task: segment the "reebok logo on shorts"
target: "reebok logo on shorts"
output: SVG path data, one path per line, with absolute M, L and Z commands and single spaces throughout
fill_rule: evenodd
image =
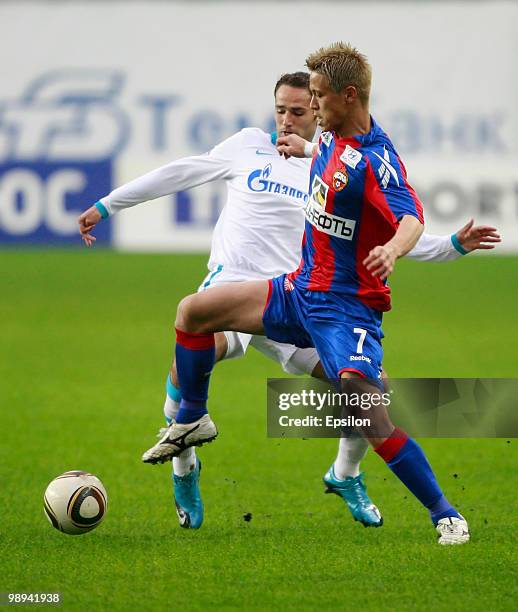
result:
M 350 361 L 365 361 L 371 364 L 371 360 L 369 357 L 362 355 L 351 355 L 349 358 Z

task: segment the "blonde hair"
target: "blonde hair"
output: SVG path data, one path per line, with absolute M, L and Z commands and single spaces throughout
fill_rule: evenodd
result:
M 365 106 L 368 102 L 370 93 L 372 72 L 366 56 L 360 53 L 356 48 L 349 44 L 337 41 L 328 47 L 324 47 L 309 55 L 306 61 L 306 66 L 312 71 L 319 73 L 327 78 L 332 89 L 338 93 L 351 84 L 357 89 L 359 99 Z

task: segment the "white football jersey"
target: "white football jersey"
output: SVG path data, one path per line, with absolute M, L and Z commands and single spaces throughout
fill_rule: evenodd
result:
M 214 148 L 209 155 L 228 159 L 230 174 L 227 182 L 228 198 L 214 229 L 209 265 L 209 269 L 222 264 L 225 278 L 236 275 L 242 278 L 245 270 L 247 278 L 268 278 L 296 269 L 300 262 L 302 237 L 304 225 L 304 210 L 308 200 L 310 159 L 286 158 L 279 155 L 270 135 L 257 128 L 247 128 Z
M 263 279 L 296 269 L 300 261 L 305 207 L 308 197 L 310 159 L 286 158 L 279 155 L 270 135 L 257 128 L 245 128 L 216 146 L 208 154 L 180 159 L 155 170 L 116 189 L 100 201 L 111 215 L 127 207 L 219 179 L 225 179 L 228 191 L 227 201 L 214 229 L 209 265 L 210 271 L 223 266 L 225 280 Z
M 302 237 L 304 229 L 304 209 L 308 199 L 310 159 L 286 158 L 279 155 L 270 135 L 258 128 L 245 128 L 216 146 L 208 154 L 180 159 L 148 173 L 116 189 L 100 200 L 110 215 L 139 203 L 191 188 L 218 179 L 225 179 L 228 191 L 227 201 L 215 226 L 208 268 L 218 274 L 219 280 L 234 281 L 270 278 L 296 269 L 300 261 Z M 409 256 L 425 261 L 442 261 L 459 256 L 448 236 L 433 236 L 424 234 Z

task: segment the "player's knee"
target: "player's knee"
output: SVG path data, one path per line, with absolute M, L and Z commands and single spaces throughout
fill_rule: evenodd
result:
M 175 323 L 175 327 L 184 330 L 188 322 L 188 315 L 189 317 L 188 310 L 189 310 L 188 305 L 188 300 L 190 296 L 182 299 L 178 305 L 177 308 Z
M 361 377 L 353 377 L 346 379 L 342 378 L 342 392 L 348 396 L 343 409 L 344 416 L 352 416 L 362 422 L 358 427 L 364 437 L 368 439 L 375 439 L 388 437 L 394 428 L 387 411 L 382 389 L 373 383 L 368 379 Z
M 193 294 L 182 299 L 178 305 L 175 323 L 175 326 L 183 331 L 193 333 L 205 333 L 204 324 L 204 311 L 202 302 L 199 298 L 200 294 Z

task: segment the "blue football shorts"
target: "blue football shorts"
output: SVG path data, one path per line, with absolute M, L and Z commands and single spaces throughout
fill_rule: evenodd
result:
M 356 298 L 335 292 L 310 291 L 295 286 L 284 274 L 270 280 L 270 294 L 263 316 L 263 323 L 266 336 L 278 342 L 293 344 L 302 348 L 315 347 L 320 357 L 327 377 L 332 380 L 338 380 L 345 371 L 355 372 L 363 376 L 375 380 L 381 377 L 383 351 L 381 342 L 383 337 L 381 327 L 382 313 L 367 306 Z

